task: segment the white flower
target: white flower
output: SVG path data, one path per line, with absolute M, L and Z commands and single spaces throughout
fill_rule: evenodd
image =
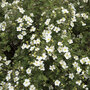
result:
M 24 44 L 20 47 L 23 49 L 27 48 L 26 47 L 26 44 L 22 43 Z
M 41 40 L 40 42 L 40 39 L 37 39 L 36 42 L 36 44 L 40 44 Z
M 51 35 L 48 35 L 45 39 L 47 43 L 51 41 Z
M 41 64 L 39 67 L 40 70 L 44 71 L 45 69 L 44 64 Z
M 9 70 L 8 72 L 9 76 L 12 72 L 12 70 Z
M 5 27 L 2 27 L 2 31 L 5 31 Z
M 54 46 L 50 46 L 50 52 L 53 52 L 55 50 Z
M 85 88 L 85 90 L 89 90 L 89 88 Z
M 29 16 L 25 15 L 24 14 L 23 19 L 25 19 L 26 22 L 28 18 L 28 17 Z
M 76 19 L 75 15 L 72 19 L 71 17 L 72 22 L 76 22 Z
M 70 52 L 66 52 L 64 55 L 66 59 L 72 58 L 71 57 L 71 56 Z
M 26 30 L 26 28 L 22 28 L 22 30 Z
M 23 8 L 18 7 L 19 11 L 23 14 L 25 11 Z
M 1 6 L 2 8 L 5 7 L 5 3 L 2 3 Z
M 62 42 L 58 42 L 58 46 L 62 46 L 63 45 Z
M 8 74 L 6 77 L 6 79 L 8 82 L 11 78 L 12 77 Z
M 21 70 L 23 70 L 23 67 L 20 67 Z
M 69 67 L 67 66 L 65 61 L 62 60 L 59 62 L 64 69 L 67 69 Z
M 66 65 L 65 61 L 62 60 L 59 62 L 62 66 L 63 64 Z
M 6 61 L 7 59 L 7 57 L 4 57 L 3 60 Z
M 26 45 L 26 47 L 24 48 L 29 49 L 30 47 L 30 45 Z
M 55 21 L 58 23 L 56 24 L 61 24 L 61 21 L 59 20 Z
M 80 17 L 80 13 L 78 13 L 77 12 L 76 17 Z
M 74 78 L 74 74 L 72 73 L 70 73 L 69 76 L 70 79 L 73 79 Z
M 57 59 L 57 57 L 58 56 L 54 55 L 52 56 L 53 60 Z
M 47 57 L 46 53 L 43 53 L 42 55 L 42 59 L 45 60 Z
M 68 47 L 64 46 L 63 48 L 63 52 L 68 52 Z
M 45 22 L 45 25 L 49 25 L 51 19 L 47 19 Z
M 14 78 L 14 82 L 16 82 L 20 79 L 17 77 L 16 77 Z
M 21 40 L 23 39 L 23 35 L 19 34 L 18 36 L 17 34 L 18 39 L 22 39 Z
M 22 35 L 25 36 L 27 34 L 26 31 L 22 31 Z
M 59 24 L 64 23 L 66 20 L 63 16 L 61 19 L 56 21 L 58 25 Z
M 3 88 L 4 87 L 0 86 L 0 90 L 3 90 Z
M 19 27 L 21 27 L 25 24 L 23 23 L 21 23 L 20 22 Z
M 86 88 L 87 86 L 88 85 L 83 85 L 83 88 Z
M 66 35 L 67 33 L 67 31 L 65 30 L 63 30 L 63 34 Z
M 49 88 L 49 90 L 53 90 L 54 89 L 52 85 L 50 85 Z
M 39 66 L 43 64 L 43 61 L 39 60 L 37 62 L 36 60 L 33 64 L 36 66 Z
M 67 69 L 68 67 L 68 66 L 63 64 L 62 67 L 62 68 Z
M 87 17 L 89 16 L 85 14 L 87 13 L 81 13 L 81 16 L 85 19 L 89 18 Z
M 11 86 L 10 85 L 9 90 L 14 90 L 14 88 L 15 87 Z
M 29 39 L 33 40 L 36 36 L 36 34 L 32 34 L 31 38 Z
M 82 26 L 86 26 L 86 22 L 85 24 L 82 20 L 81 22 Z
M 63 48 L 62 47 L 58 47 L 58 49 L 57 49 L 60 54 L 63 50 Z
M 22 21 L 22 18 L 19 17 L 16 21 L 19 23 L 22 23 L 23 19 Z
M 34 17 L 34 14 L 32 13 L 29 14 L 31 15 L 29 16 Z
M 8 6 L 8 2 L 2 0 L 1 6 L 2 8 L 6 6 L 7 4 Z
M 24 83 L 22 84 L 26 87 L 27 87 L 31 84 L 30 83 L 29 79 L 25 79 Z
M 70 26 L 71 24 L 71 27 L 74 27 L 74 24 L 71 20 Z
M 17 4 L 21 1 L 19 0 L 15 0 L 15 2 L 14 0 L 12 4 Z
M 30 49 L 30 51 L 33 51 L 35 47 L 36 46 L 32 46 Z
M 26 71 L 27 74 L 31 74 L 31 69 L 29 67 Z
M 72 44 L 73 42 L 72 38 L 71 40 L 70 38 L 68 41 L 69 44 Z
M 34 32 L 36 29 L 33 25 L 30 30 L 32 32 Z
M 80 67 L 77 67 L 77 73 L 79 74 L 82 70 Z
M 38 60 L 42 60 L 42 57 L 41 56 L 37 56 L 36 60 L 37 59 Z
M 30 86 L 29 90 L 36 90 L 36 89 L 34 85 L 30 85 Z
M 15 71 L 15 75 L 18 76 L 19 75 L 19 71 Z
M 41 49 L 39 48 L 35 48 L 35 51 L 39 51 Z
M 63 35 L 62 33 L 61 38 L 63 39 L 67 37 L 67 35 Z
M 80 58 L 78 56 L 74 56 L 74 59 L 77 60 Z
M 59 27 L 55 27 L 54 30 L 57 34 L 60 30 L 60 28 Z
M 49 29 L 47 30 L 52 30 L 54 27 L 54 25 L 52 24 L 47 27 Z
M 33 44 L 31 45 L 36 44 L 37 44 L 37 40 L 33 40 L 33 43 L 32 40 L 30 44 Z
M 90 66 L 90 59 L 87 57 L 85 57 L 85 61 L 87 65 L 88 63 Z
M 0 85 L 5 85 L 6 82 L 2 81 L 1 81 Z
M 5 17 L 4 15 L 5 19 L 9 19 L 10 18 L 7 13 L 6 15 L 5 13 Z
M 4 63 L 7 65 L 9 65 L 11 61 L 12 60 L 9 60 Z
M 31 23 L 33 23 L 33 19 L 32 21 L 31 17 L 27 17 L 27 21 Z
M 80 63 L 83 64 L 85 63 L 85 58 L 81 58 L 83 59 L 80 59 Z
M 53 52 L 55 48 L 53 47 L 55 46 L 48 47 L 47 45 L 45 49 L 46 50 L 48 51 L 46 52 Z
M 61 23 L 65 22 L 67 20 L 63 17 L 64 18 L 60 19 Z
M 55 86 L 59 86 L 60 85 L 60 81 L 58 80 L 55 81 Z
M 0 60 L 1 62 L 2 58 L 0 55 Z
M 53 65 L 48 68 L 53 71 L 54 69 L 55 71 L 55 65 Z
M 40 66 L 40 65 L 39 61 L 35 61 L 33 64 L 36 66 Z
M 27 20 L 28 27 L 32 25 L 32 23 L 28 21 Z
M 27 25 L 28 23 L 27 27 L 31 26 L 33 24 L 31 22 L 27 21 Z
M 80 86 L 82 82 L 83 81 L 80 80 L 76 81 L 76 84 Z
M 42 12 L 41 16 L 44 16 L 46 13 L 47 12 Z
M 52 31 L 51 33 L 51 30 L 44 30 L 44 33 L 47 35 L 45 36 L 50 35 L 51 35 Z
M 3 31 L 5 31 L 6 26 L 6 22 L 4 20 L 1 24 L 0 22 L 0 29 Z
M 78 63 L 76 62 L 74 62 L 73 65 L 74 67 L 78 67 Z
M 22 28 L 21 27 L 17 27 L 17 31 L 21 31 Z
M 3 64 L 4 63 L 0 63 L 0 68 Z
M 62 9 L 62 13 L 65 14 L 65 13 L 69 13 L 70 12 L 66 9 Z

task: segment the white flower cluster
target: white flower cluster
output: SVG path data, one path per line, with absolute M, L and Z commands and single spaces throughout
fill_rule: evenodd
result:
M 24 36 L 26 36 L 27 35 L 26 28 L 24 28 L 24 23 L 22 22 L 26 21 L 27 22 L 26 27 L 28 27 L 32 25 L 33 21 L 29 16 L 25 15 L 24 14 L 23 18 L 19 17 L 16 21 L 17 21 L 18 24 L 19 22 L 19 26 L 17 27 L 17 31 L 18 31 L 22 34 L 17 35 L 18 39 L 21 39 L 22 40 Z M 30 32 L 35 31 L 35 27 L 33 25 L 30 30 Z
M 11 60 L 7 60 L 7 59 L 6 55 L 5 57 L 0 56 L 0 70 L 4 69 L 2 68 L 4 65 L 8 66 L 11 62 Z
M 51 30 L 45 30 L 42 32 L 43 38 L 44 39 L 45 39 L 47 43 L 51 41 L 51 36 L 52 38 L 51 33 L 52 33 Z

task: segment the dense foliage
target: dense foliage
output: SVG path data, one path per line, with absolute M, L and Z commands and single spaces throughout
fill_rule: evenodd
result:
M 1 1 L 0 2 L 0 90 L 89 90 L 90 88 L 90 58 L 89 60 L 90 52 L 90 41 L 89 36 L 90 38 L 90 2 L 87 0 L 3 0 Z

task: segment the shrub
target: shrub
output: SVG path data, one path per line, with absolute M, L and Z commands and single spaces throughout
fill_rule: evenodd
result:
M 0 8 L 1 12 L 0 21 L 1 19 L 0 26 L 0 89 L 3 90 L 85 90 L 89 90 L 90 86 L 89 87 L 90 73 L 90 62 L 89 55 L 90 57 L 89 50 L 89 40 L 87 36 L 89 36 L 90 35 L 89 30 L 90 14 L 88 10 L 84 7 L 89 4 L 88 0 L 79 1 L 69 0 L 15 0 L 11 0 L 7 2 L 3 0 L 0 3 L 1 7 Z

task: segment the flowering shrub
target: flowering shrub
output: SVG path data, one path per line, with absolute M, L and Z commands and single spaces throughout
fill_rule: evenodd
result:
M 88 31 L 90 26 L 88 25 L 90 18 L 89 14 L 90 14 L 88 10 L 82 10 L 79 8 L 85 8 L 85 6 L 88 2 L 88 0 L 79 1 L 67 0 L 16 0 L 12 0 L 8 2 L 4 0 L 0 3 L 1 14 L 0 19 L 1 19 L 0 26 L 0 90 L 89 90 L 90 86 L 89 82 L 90 78 L 90 62 L 89 55 L 90 57 L 88 44 L 89 46 L 88 40 L 86 41 L 87 37 L 83 35 L 84 30 Z M 86 35 L 90 35 L 89 31 Z M 84 50 L 85 49 L 83 48 L 87 46 L 88 47 Z

